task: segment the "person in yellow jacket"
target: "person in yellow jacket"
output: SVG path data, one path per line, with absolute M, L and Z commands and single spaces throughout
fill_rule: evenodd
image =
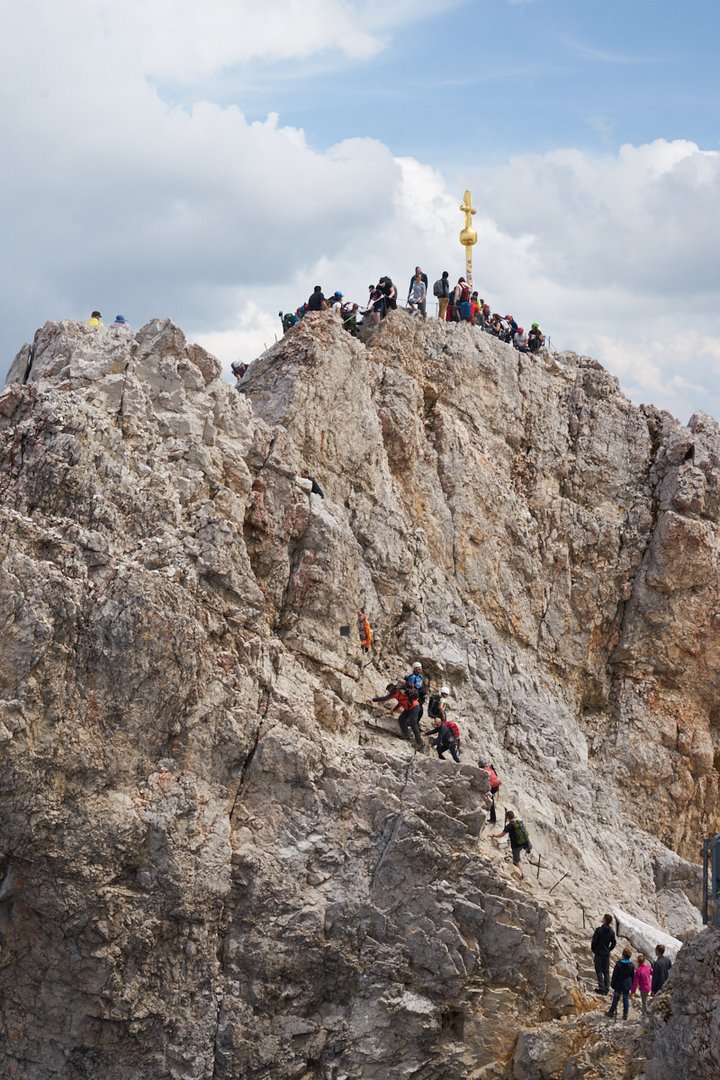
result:
M 98 311 L 93 311 L 90 318 L 86 324 L 89 327 L 101 327 L 103 326 L 101 313 Z

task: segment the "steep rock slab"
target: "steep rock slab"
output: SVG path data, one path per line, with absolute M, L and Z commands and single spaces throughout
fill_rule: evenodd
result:
M 0 639 L 3 850 L 0 907 L 2 1010 L 9 1065 L 26 1076 L 142 1078 L 409 1076 L 448 1080 L 505 1074 L 520 1031 L 590 1006 L 578 983 L 573 947 L 584 940 L 582 908 L 615 901 L 639 917 L 653 916 L 657 866 L 670 855 L 653 833 L 665 834 L 683 797 L 690 833 L 704 810 L 692 803 L 700 777 L 710 791 L 714 765 L 682 742 L 653 746 L 653 768 L 687 768 L 694 794 L 655 791 L 653 816 L 632 784 L 614 724 L 639 686 L 662 689 L 658 671 L 631 667 L 643 648 L 646 606 L 629 604 L 670 541 L 656 542 L 660 453 L 688 436 L 668 418 L 633 409 L 598 365 L 570 357 L 538 363 L 462 328 L 418 325 L 397 315 L 369 350 L 348 338 L 330 316 L 307 320 L 251 368 L 243 396 L 219 381 L 219 365 L 167 322 L 153 322 L 134 335 L 48 323 L 13 368 L 19 379 L 0 396 L 2 635 Z M 451 681 L 463 730 L 464 766 L 414 758 L 408 747 L 369 723 L 366 700 L 417 656 L 433 679 Z M 481 831 L 485 775 L 471 765 L 481 749 L 502 769 L 504 797 L 528 820 L 543 870 L 541 880 L 519 886 Z M 367 662 L 339 630 L 362 604 L 374 616 L 379 646 Z M 714 543 L 712 423 L 701 422 L 708 471 L 703 512 Z M 698 690 L 680 687 L 712 741 L 707 679 Z M 302 464 L 319 477 L 328 497 L 310 496 L 296 480 Z M 638 746 L 657 714 L 649 706 L 633 715 Z M 676 860 L 673 881 L 690 895 L 692 878 Z M 709 592 L 692 577 L 700 607 Z M 649 832 L 632 822 L 636 805 Z M 673 622 L 662 630 L 672 651 Z

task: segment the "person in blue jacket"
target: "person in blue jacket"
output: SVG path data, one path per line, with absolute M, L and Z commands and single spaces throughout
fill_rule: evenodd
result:
M 607 1015 L 616 1020 L 618 1004 L 621 996 L 623 1001 L 623 1019 L 627 1020 L 629 1009 L 629 1000 L 635 973 L 635 967 L 631 960 L 632 954 L 631 949 L 626 947 L 623 951 L 622 958 L 616 963 L 612 973 L 611 984 L 613 991 L 613 999 Z

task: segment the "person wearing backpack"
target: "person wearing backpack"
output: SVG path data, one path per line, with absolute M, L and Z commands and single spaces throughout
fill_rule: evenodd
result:
M 438 310 L 438 321 L 445 321 L 450 292 L 449 281 L 449 271 L 443 271 L 441 278 L 434 283 L 433 290 L 433 294 L 438 300 L 439 309 Z
M 530 854 L 532 849 L 527 830 L 522 821 L 515 818 L 513 810 L 506 810 L 505 821 L 505 826 L 501 833 L 492 835 L 492 839 L 500 839 L 507 834 L 511 847 L 513 868 L 520 878 L 525 878 L 521 865 L 521 855 L 523 850 Z
M 458 321 L 470 321 L 471 317 L 470 294 L 470 288 L 463 276 L 459 278 L 454 291 L 454 305 L 458 314 Z
M 449 751 L 454 761 L 459 764 L 460 731 L 458 725 L 447 717 L 446 708 L 448 703 L 446 699 L 451 694 L 448 686 L 443 686 L 437 695 L 432 695 L 428 704 L 428 715 L 436 720 L 436 726 L 425 734 L 438 737 L 434 740 L 430 740 L 437 750 L 440 760 L 444 760 L 444 754 Z
M 423 674 L 422 666 L 420 662 L 415 662 L 412 666 L 412 672 L 405 679 L 406 684 L 414 687 L 418 694 L 418 699 L 421 707 L 420 712 L 420 718 L 422 718 L 427 691 Z

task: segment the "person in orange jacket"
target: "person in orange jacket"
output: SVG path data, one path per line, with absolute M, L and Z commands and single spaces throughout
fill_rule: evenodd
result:
M 361 649 L 365 653 L 369 653 L 373 640 L 373 634 L 370 622 L 365 613 L 361 611 L 358 614 L 358 630 Z

